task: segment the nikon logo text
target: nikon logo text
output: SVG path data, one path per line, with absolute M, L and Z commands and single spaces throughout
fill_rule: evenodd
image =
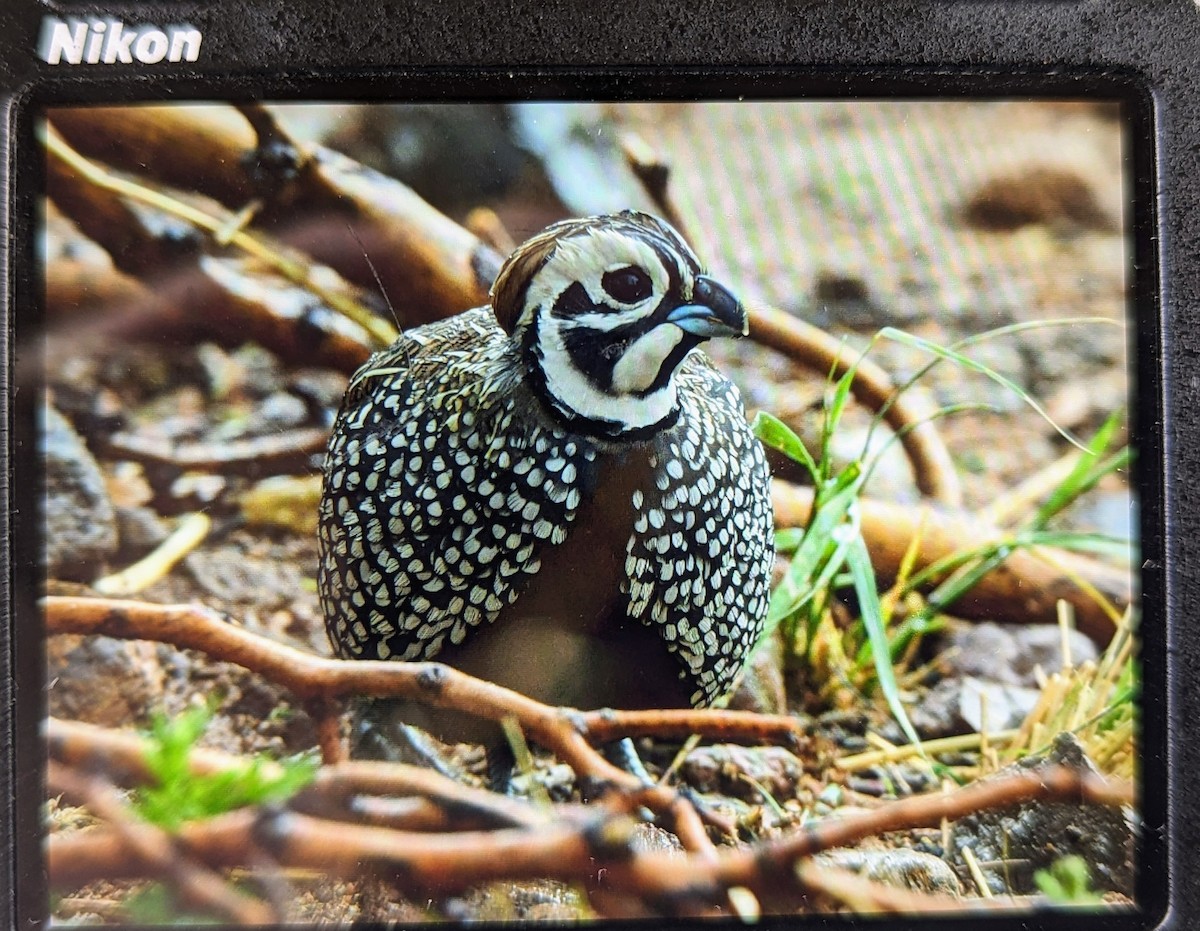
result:
M 62 20 L 55 17 L 43 17 L 39 46 L 39 56 L 49 64 L 105 64 L 130 63 L 155 64 L 161 62 L 197 61 L 202 37 L 200 31 L 186 25 L 165 26 L 145 25 L 128 26 L 121 21 L 112 19 Z

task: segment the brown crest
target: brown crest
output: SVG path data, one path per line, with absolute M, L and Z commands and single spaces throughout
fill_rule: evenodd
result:
M 503 330 L 511 336 L 524 307 L 525 297 L 532 277 L 550 258 L 559 237 L 556 225 L 537 235 L 517 248 L 502 265 L 491 290 L 491 302 L 496 319 Z

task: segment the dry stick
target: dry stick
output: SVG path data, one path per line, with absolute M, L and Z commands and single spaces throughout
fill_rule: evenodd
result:
M 722 881 L 735 885 L 742 884 L 757 888 L 771 877 L 784 874 L 798 860 L 825 849 L 849 845 L 866 837 L 894 831 L 940 826 L 942 819 L 955 820 L 977 811 L 1050 800 L 1109 805 L 1133 805 L 1136 797 L 1134 785 L 1127 781 L 1108 780 L 1094 773 L 1061 766 L 1052 766 L 980 781 L 946 795 L 939 791 L 894 802 L 862 814 L 835 821 L 825 821 L 804 831 L 729 854 L 723 861 Z
M 324 451 L 328 435 L 327 429 L 314 427 L 293 429 L 246 439 L 225 441 L 218 443 L 197 442 L 173 443 L 155 437 L 118 433 L 109 438 L 105 452 L 112 457 L 146 464 L 167 465 L 183 470 L 215 471 L 254 476 L 311 472 L 312 457 Z
M 346 217 L 346 230 L 359 250 L 367 252 L 362 263 L 370 267 L 370 280 L 362 283 L 378 285 L 391 304 L 403 308 L 404 325 L 434 321 L 485 303 L 502 257 L 472 232 L 437 211 L 405 185 L 382 173 L 371 171 L 349 157 L 316 145 L 300 146 L 287 135 L 268 108 L 259 105 L 242 108 L 242 112 L 253 125 L 259 141 L 256 153 L 289 148 L 296 164 L 287 178 L 278 178 L 269 203 L 286 216 L 300 209 L 322 212 L 332 209 Z M 325 243 L 318 239 L 309 250 L 320 259 Z M 382 264 L 368 261 L 372 253 L 388 260 Z
M 589 720 L 605 733 L 619 733 L 621 712 L 584 712 L 548 706 L 518 693 L 469 676 L 440 663 L 407 663 L 335 660 L 318 657 L 237 628 L 210 609 L 192 605 L 164 606 L 128 601 L 51 596 L 42 600 L 47 633 L 101 634 L 124 639 L 146 639 L 199 650 L 218 660 L 235 663 L 293 691 L 302 701 L 334 701 L 352 696 L 404 697 L 498 721 L 512 716 L 541 744 L 556 753 L 580 775 L 638 795 L 648 807 L 673 817 L 677 835 L 689 849 L 711 852 L 712 845 L 695 810 L 672 789 L 661 787 L 646 788 L 635 776 L 611 764 L 587 740 Z M 663 722 L 703 734 L 711 721 L 720 735 L 728 736 L 733 729 L 727 711 L 662 711 Z M 798 721 L 778 715 L 773 719 L 781 734 L 796 732 Z M 763 721 L 744 718 L 756 737 L 764 733 Z
M 110 255 L 115 265 L 136 276 L 152 277 L 153 288 L 141 287 L 128 295 L 115 292 L 103 315 L 90 315 L 85 324 L 93 338 L 119 340 L 130 332 L 178 329 L 230 344 L 251 339 L 270 346 L 283 359 L 330 365 L 348 373 L 360 366 L 370 354 L 370 346 L 395 334 L 387 325 L 374 337 L 350 318 L 354 315 L 377 319 L 365 311 L 347 316 L 322 303 L 322 293 L 359 308 L 366 303 L 366 294 L 328 269 L 314 269 L 310 260 L 272 244 L 259 247 L 278 258 L 267 267 L 285 266 L 285 270 L 307 269 L 305 283 L 320 280 L 319 293 L 267 271 L 258 259 L 192 256 L 182 265 L 174 240 L 165 256 L 162 237 L 131 214 L 124 223 L 104 221 L 113 211 L 128 211 L 120 191 L 138 191 L 139 198 L 161 207 L 159 225 L 170 226 L 171 218 L 194 218 L 194 209 L 169 196 L 122 179 L 115 179 L 65 146 L 50 131 L 47 159 L 53 182 L 47 190 L 68 215 Z M 61 261 L 55 260 L 47 269 L 48 286 L 59 280 Z M 220 234 L 221 221 L 213 217 L 207 227 L 214 238 Z M 79 341 L 79 321 L 72 318 L 69 339 Z M 51 310 L 72 310 L 60 301 L 49 305 Z
M 328 306 L 347 317 L 372 336 L 380 347 L 388 345 L 396 338 L 396 331 L 392 326 L 361 305 L 355 298 L 316 280 L 311 264 L 288 256 L 247 233 L 235 230 L 229 232 L 229 218 L 216 217 L 167 195 L 139 184 L 113 175 L 73 150 L 50 124 L 44 129 L 44 141 L 51 158 L 61 161 L 93 185 L 147 205 L 161 212 L 184 221 L 212 235 L 221 234 L 227 236 L 227 242 L 263 263 L 293 283 L 308 290 Z
M 471 210 L 463 221 L 465 228 L 501 255 L 510 255 L 518 246 L 495 211 L 486 207 L 476 207 Z
M 51 203 L 76 226 L 80 233 L 102 245 L 112 260 L 113 269 L 137 279 L 176 264 L 187 254 L 185 250 L 196 243 L 180 243 L 181 224 L 162 217 L 158 223 L 150 223 L 115 191 L 94 183 L 88 175 L 80 171 L 56 145 L 60 140 L 50 129 L 46 149 L 46 193 Z M 55 259 L 48 268 L 57 268 L 59 260 Z
M 912 464 L 916 483 L 921 493 L 948 506 L 961 506 L 962 491 L 953 461 L 934 424 L 926 419 L 931 414 L 909 394 L 896 395 L 896 387 L 883 369 L 823 330 L 772 307 L 757 305 L 749 308 L 749 326 L 751 338 L 817 373 L 838 378 L 855 367 L 851 391 L 856 400 L 872 411 L 879 411 L 889 404 L 883 418 L 893 430 L 902 434 L 900 440 Z M 670 168 L 636 134 L 624 133 L 619 141 L 627 164 L 663 216 L 686 235 L 686 226 L 669 193 Z
M 171 104 L 140 107 L 97 107 L 55 108 L 52 117 L 56 126 L 74 149 L 116 167 L 152 177 L 156 181 L 180 189 L 196 190 L 235 210 L 254 198 L 258 193 L 246 172 L 243 159 L 255 149 L 255 134 L 244 118 L 231 106 L 182 107 Z
M 200 545 L 211 529 L 211 520 L 205 512 L 194 512 L 183 518 L 173 532 L 156 548 L 140 560 L 115 573 L 101 577 L 92 584 L 93 589 L 106 596 L 125 597 L 138 593 L 166 576 L 177 563 Z
M 1056 623 L 1060 598 L 1073 606 L 1079 630 L 1101 646 L 1108 644 L 1117 626 L 1110 614 L 1085 587 L 1080 585 L 1065 569 L 1092 586 L 1120 612 L 1132 601 L 1129 573 L 1077 555 L 1049 548 L 1034 550 L 1015 549 L 1000 566 L 988 573 L 974 588 L 954 604 L 956 616 L 1022 623 Z M 961 550 L 965 540 L 979 544 L 1005 535 L 1003 531 L 981 523 L 967 514 L 929 510 L 922 516 L 920 509 L 871 499 L 861 500 L 862 530 L 876 572 L 883 577 L 894 577 L 914 536 L 920 534 L 917 566 L 925 566 Z M 776 521 L 778 527 L 805 526 L 812 506 L 812 490 L 777 480 L 771 485 Z
M 568 824 L 591 829 L 598 840 L 610 846 L 628 840 L 627 819 L 617 817 L 635 812 L 641 804 L 654 804 L 656 792 L 660 809 L 671 809 L 661 802 L 668 796 L 656 790 L 608 799 L 604 806 L 555 805 L 551 812 L 520 800 L 463 785 L 427 769 L 394 763 L 354 762 L 322 767 L 311 784 L 290 801 L 291 808 L 325 817 L 355 814 L 369 818 L 377 811 L 395 815 L 360 799 L 353 812 L 347 812 L 344 804 L 351 796 L 372 795 L 400 796 L 426 805 L 403 811 L 406 830 L 540 829 L 546 826 Z M 103 766 L 109 777 L 124 785 L 144 784 L 154 778 L 145 762 L 149 741 L 132 733 L 50 718 L 45 726 L 48 755 L 55 762 L 92 769 Z M 246 769 L 249 760 L 219 751 L 197 748 L 189 754 L 189 769 L 198 776 Z M 669 801 L 676 806 L 677 822 L 687 830 L 702 829 L 684 801 L 677 796 Z M 596 828 L 600 809 L 615 818 L 616 829 Z M 715 856 L 715 848 L 703 843 L 694 846 L 706 860 Z M 259 763 L 268 778 L 280 771 L 277 763 Z
M 150 298 L 150 291 L 137 280 L 109 264 L 87 259 L 56 256 L 47 263 L 45 272 L 46 306 L 48 314 L 65 313 L 117 304 L 125 305 L 147 303 Z
M 536 826 L 550 820 L 546 812 L 531 805 L 490 791 L 466 786 L 429 769 L 399 763 L 356 761 L 323 766 L 308 786 L 293 800 L 293 805 L 341 800 L 357 795 L 413 796 L 429 801 L 444 812 L 450 825 L 466 824 L 481 827 Z M 144 785 L 156 778 L 145 762 L 151 741 L 134 733 L 49 717 L 42 728 L 49 758 L 64 765 L 88 769 L 103 767 L 107 777 L 122 786 Z M 189 772 L 199 777 L 244 770 L 251 764 L 246 758 L 207 748 L 193 748 L 188 755 Z M 259 759 L 256 764 L 267 779 L 283 773 L 280 764 Z
M 487 880 L 507 878 L 544 878 L 570 880 L 588 879 L 605 860 L 632 855 L 626 845 L 631 838 L 633 821 L 624 818 L 628 828 L 604 830 L 605 814 L 599 811 L 594 832 L 564 823 L 527 829 L 429 834 L 334 822 L 290 812 L 266 813 L 244 809 L 202 821 L 185 824 L 178 833 L 181 847 L 212 867 L 230 868 L 246 865 L 243 845 L 252 840 L 260 844 L 284 867 L 312 868 L 347 879 L 361 879 L 365 873 L 377 873 L 424 895 L 455 892 Z M 53 836 L 47 844 L 47 863 L 52 885 L 62 888 L 100 878 L 121 879 L 159 874 L 160 863 L 140 857 L 118 833 L 101 828 L 73 834 Z
M 67 168 L 54 174 L 59 180 L 48 191 L 122 269 L 149 280 L 153 287 L 137 286 L 131 293 L 109 288 L 104 313 L 78 318 L 79 302 L 71 302 L 75 293 L 55 287 L 72 269 L 56 258 L 47 270 L 48 310 L 70 316 L 65 341 L 77 347 L 81 336 L 100 342 L 125 340 L 130 335 L 153 335 L 180 331 L 230 345 L 252 340 L 266 344 L 282 359 L 312 365 L 331 365 L 346 373 L 355 371 L 371 353 L 372 336 L 351 319 L 325 306 L 319 295 L 267 270 L 257 259 L 191 256 L 181 264 L 177 248 L 162 258 L 161 237 L 139 223 L 95 222 L 95 217 L 104 217 L 108 205 L 122 205 L 120 195 Z M 339 279 L 330 269 L 314 270 L 326 294 L 336 294 L 356 305 L 365 305 L 366 293 Z M 180 203 L 157 192 L 147 192 L 178 209 Z M 291 265 L 311 264 L 306 258 L 289 257 Z M 59 159 L 48 155 L 49 166 L 65 166 Z M 63 188 L 78 190 L 83 196 L 69 197 Z M 271 249 L 283 257 L 283 251 L 272 244 Z M 171 217 L 163 213 L 158 227 Z M 115 269 L 110 268 L 103 274 L 112 278 Z
M 287 233 L 305 252 L 363 287 L 374 288 L 375 282 L 363 257 L 363 247 L 375 258 L 385 292 L 400 312 L 404 326 L 440 319 L 483 304 L 502 257 L 452 220 L 438 212 L 403 184 L 319 146 L 295 146 L 298 170 L 291 176 L 267 180 L 275 188 L 263 191 L 252 182 L 245 166 L 261 158 L 255 133 L 244 117 L 231 107 L 186 108 L 150 106 L 133 108 L 58 108 L 53 115 L 56 126 L 77 150 L 125 170 L 208 195 L 236 212 L 254 198 L 262 198 L 265 207 L 256 222 Z M 270 129 L 268 141 L 290 143 L 265 107 L 253 116 L 260 130 Z M 193 157 L 193 142 L 203 157 Z
M 553 707 L 436 662 L 405 662 L 327 659 L 287 646 L 229 623 L 217 612 L 199 605 L 158 605 L 135 601 L 50 595 L 42 600 L 48 633 L 100 634 L 125 639 L 145 639 L 203 651 L 217 660 L 235 663 L 293 691 L 300 699 L 339 699 L 351 696 L 404 697 L 498 721 L 512 716 L 543 745 L 560 752 L 567 762 L 580 762 L 585 773 L 605 778 L 620 773 L 619 784 L 627 783 L 628 774 L 597 757 L 587 739 L 605 742 L 622 735 L 657 733 L 684 734 L 697 733 L 722 739 L 761 739 L 797 737 L 800 723 L 790 716 L 714 710 L 667 710 L 651 712 L 589 711 Z
M 138 820 L 119 799 L 109 785 L 94 777 L 86 777 L 51 760 L 47 768 L 47 786 L 52 793 L 65 795 L 87 807 L 93 814 L 109 822 L 126 850 L 172 883 L 185 899 L 211 909 L 239 925 L 258 925 L 275 922 L 279 918 L 268 905 L 237 893 L 217 875 L 183 856 L 170 836 L 160 828 Z
M 253 838 L 285 867 L 311 867 L 348 878 L 360 878 L 366 866 L 393 871 L 393 878 L 426 891 L 450 892 L 495 879 L 546 878 L 574 881 L 600 875 L 602 889 L 640 897 L 656 911 L 671 914 L 703 914 L 732 887 L 745 886 L 767 904 L 793 897 L 796 863 L 815 853 L 884 832 L 934 826 L 979 810 L 1045 800 L 1127 805 L 1135 798 L 1131 782 L 1110 782 L 1095 774 L 1058 766 L 995 778 L 946 795 L 939 792 L 894 803 L 866 813 L 808 825 L 783 838 L 705 854 L 636 853 L 631 848 L 634 822 L 603 812 L 589 826 L 562 822 L 535 828 L 433 835 L 332 822 L 292 813 L 270 814 L 245 810 L 186 825 L 180 831 L 180 843 L 193 856 L 213 867 L 233 867 L 245 863 L 245 844 Z M 117 879 L 147 875 L 157 867 L 129 856 L 127 844 L 111 830 L 95 830 L 50 838 L 46 849 L 51 883 L 59 888 L 102 877 Z

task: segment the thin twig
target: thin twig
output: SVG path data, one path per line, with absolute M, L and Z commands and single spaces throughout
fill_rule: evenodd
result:
M 289 258 L 248 233 L 230 228 L 230 217 L 217 217 L 182 202 L 175 198 L 132 181 L 113 175 L 72 149 L 50 124 L 46 124 L 42 139 L 49 153 L 64 162 L 94 185 L 147 205 L 184 221 L 213 235 L 228 236 L 228 243 L 259 260 L 293 283 L 308 290 L 324 303 L 350 319 L 372 336 L 378 347 L 388 346 L 398 335 L 391 324 L 357 302 L 325 287 L 312 276 L 310 265 Z
M 108 439 L 105 452 L 112 457 L 149 464 L 166 465 L 185 471 L 215 471 L 254 476 L 312 471 L 311 457 L 324 451 L 328 435 L 327 429 L 315 428 L 300 428 L 238 440 L 215 443 L 200 442 L 172 443 L 159 438 L 123 433 L 115 434 Z
M 586 717 L 574 709 L 552 707 L 505 688 L 472 677 L 439 663 L 407 663 L 326 659 L 300 651 L 230 624 L 214 610 L 195 605 L 164 606 L 131 601 L 52 596 L 42 600 L 47 634 L 100 634 L 125 639 L 144 639 L 202 651 L 215 659 L 240 665 L 292 691 L 302 701 L 334 701 L 352 696 L 403 697 L 499 722 L 512 716 L 535 741 L 554 752 L 580 776 L 591 780 L 600 791 L 605 785 L 638 795 L 649 808 L 668 816 L 685 846 L 702 852 L 712 848 L 695 811 L 673 788 L 645 787 L 636 777 L 607 761 L 588 741 Z M 763 729 L 745 716 L 722 711 L 682 712 L 687 732 L 705 732 L 707 724 L 723 737 L 729 737 L 739 722 L 750 725 L 753 737 Z M 621 712 L 599 712 L 593 721 L 607 735 L 620 734 Z M 635 715 L 634 724 L 646 725 L 644 717 Z
M 168 879 L 184 899 L 210 909 L 239 925 L 258 925 L 276 922 L 279 918 L 268 905 L 240 894 L 209 869 L 185 857 L 168 834 L 156 826 L 137 820 L 111 788 L 96 777 L 84 776 L 52 761 L 47 766 L 47 786 L 52 793 L 65 795 L 84 804 L 92 813 L 108 822 L 124 848 L 156 874 Z
M 202 542 L 211 528 L 211 519 L 203 511 L 185 515 L 171 534 L 157 547 L 142 559 L 120 571 L 97 579 L 92 586 L 94 590 L 106 596 L 123 597 L 138 593 L 167 575 L 171 568 Z
M 590 822 L 559 820 L 535 827 L 439 835 L 333 822 L 294 813 L 239 811 L 181 827 L 180 842 L 190 855 L 214 868 L 245 865 L 247 841 L 257 841 L 284 867 L 309 867 L 353 879 L 372 869 L 426 895 L 450 892 L 495 879 L 545 878 L 598 883 L 601 890 L 641 900 L 653 914 L 706 915 L 736 887 L 745 887 L 763 903 L 764 912 L 795 897 L 796 864 L 814 853 L 888 831 L 934 826 L 976 811 L 1043 800 L 1130 804 L 1134 786 L 1061 766 L 994 778 L 947 795 L 938 792 L 893 803 L 866 813 L 806 825 L 780 839 L 702 853 L 638 853 L 633 849 L 634 821 L 601 808 Z M 52 884 L 60 888 L 102 877 L 115 879 L 154 875 L 157 865 L 132 855 L 122 837 L 109 829 L 100 828 L 49 839 L 47 860 Z

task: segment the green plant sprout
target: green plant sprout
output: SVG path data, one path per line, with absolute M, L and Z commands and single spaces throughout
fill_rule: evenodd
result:
M 1088 865 L 1084 859 L 1077 855 L 1070 855 L 1057 860 L 1047 869 L 1037 870 L 1034 874 L 1034 881 L 1042 893 L 1054 904 L 1068 906 L 1093 906 L 1103 904 L 1102 896 L 1092 888 Z
M 206 819 L 240 807 L 286 800 L 313 780 L 319 765 L 315 757 L 308 754 L 277 762 L 256 756 L 243 767 L 210 774 L 198 774 L 192 771 L 189 756 L 213 715 L 209 707 L 191 709 L 172 719 L 160 714 L 153 719 L 145 762 L 155 778 L 154 784 L 138 789 L 133 796 L 133 807 L 144 819 L 174 833 L 186 822 Z

